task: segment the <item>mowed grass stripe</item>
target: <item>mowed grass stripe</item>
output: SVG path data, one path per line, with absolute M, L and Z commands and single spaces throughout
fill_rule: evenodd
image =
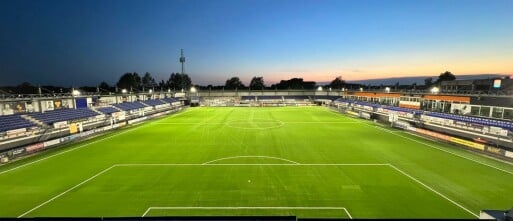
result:
M 323 108 L 194 108 L 179 116 L 151 122 L 143 128 L 64 154 L 0 175 L 0 207 L 0 216 L 15 217 L 63 192 L 114 164 L 199 164 L 224 157 L 237 156 L 270 156 L 282 158 L 305 164 L 356 164 L 363 163 L 392 164 L 475 213 L 484 208 L 507 208 L 511 206 L 513 196 L 511 192 L 513 180 L 502 172 L 450 154 L 410 141 L 362 124 L 328 124 L 285 124 L 281 127 L 264 130 L 243 130 L 226 126 L 225 122 L 240 119 L 263 119 L 296 122 L 363 122 L 358 120 L 343 116 Z M 416 212 L 402 214 L 392 208 L 385 213 L 382 206 L 369 201 L 361 202 L 357 201 L 347 201 L 347 208 L 365 208 L 366 212 L 360 212 L 359 217 L 410 217 L 415 217 Z M 163 204 L 154 204 L 139 208 L 121 206 L 114 208 L 116 214 L 142 214 L 147 207 L 165 205 L 169 197 L 157 199 Z M 63 208 L 71 212 L 79 210 L 74 206 L 90 199 L 86 197 L 76 197 L 75 192 L 80 192 L 84 188 L 97 188 L 88 184 L 74 189 L 62 197 L 73 196 L 77 204 L 71 203 Z M 276 164 L 281 162 L 268 159 L 231 159 L 227 161 L 215 162 L 221 164 Z M 119 188 L 119 199 L 134 197 L 134 190 L 123 186 L 124 183 L 112 177 L 110 186 Z M 61 202 L 60 198 L 28 214 L 46 216 L 53 214 L 58 214 L 59 210 L 49 212 L 46 208 L 53 207 Z M 507 170 L 512 170 L 511 165 L 504 164 L 463 151 L 462 154 Z M 382 191 L 373 192 L 369 190 L 365 193 L 379 198 L 379 193 L 401 197 L 401 188 L 389 189 L 386 185 L 381 187 Z M 110 214 L 94 206 L 85 204 L 84 216 L 102 216 Z M 186 186 L 198 186 L 198 180 L 212 175 L 198 172 L 198 178 L 173 180 Z M 468 218 L 474 217 L 456 207 L 447 212 L 457 217 Z M 180 123 L 195 122 L 214 123 L 208 127 L 191 124 L 164 125 L 156 124 L 162 122 Z M 281 184 L 281 172 L 269 172 L 272 183 Z M 165 193 L 174 198 L 176 192 L 178 196 L 188 191 L 175 189 Z M 138 179 L 145 174 L 126 172 L 126 176 Z M 238 176 L 233 169 L 223 173 L 229 178 Z M 143 180 L 158 186 L 161 179 L 160 175 L 154 180 Z M 435 144 L 441 148 L 457 152 L 458 150 L 443 144 Z M 320 187 L 309 187 L 303 191 L 316 193 Z M 193 193 L 196 202 L 204 202 L 205 198 Z M 315 172 L 318 180 L 330 180 L 326 176 Z M 114 188 L 97 191 L 104 194 L 118 190 Z M 242 200 L 238 199 L 219 199 L 228 202 Z M 329 190 L 333 192 L 340 191 L 340 186 Z M 207 188 L 206 184 L 200 184 L 200 187 Z M 300 200 L 309 201 L 306 196 Z M 410 204 L 417 203 L 413 199 Z M 429 202 L 423 206 L 429 207 Z M 435 195 L 432 200 L 439 197 Z

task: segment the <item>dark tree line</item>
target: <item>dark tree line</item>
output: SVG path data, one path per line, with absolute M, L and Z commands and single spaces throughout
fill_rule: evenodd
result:
M 304 81 L 303 78 L 291 78 L 293 79 L 285 80 L 281 80 L 278 84 L 274 84 L 272 87 L 276 89 L 314 89 L 316 85 L 316 82 L 312 81 Z
M 456 79 L 455 75 L 453 74 L 449 71 L 444 71 L 446 72 L 441 73 L 438 78 L 435 82 L 433 82 L 433 78 L 431 77 L 425 79 L 424 81 L 424 85 L 427 87 L 431 86 L 432 85 L 438 84 L 444 81 L 452 81 Z
M 123 89 L 136 92 L 143 91 L 148 91 L 149 89 L 160 90 L 165 90 L 170 89 L 175 91 L 182 90 L 189 90 L 192 85 L 192 80 L 187 74 L 175 73 L 171 73 L 168 79 L 157 82 L 152 75 L 148 72 L 141 76 L 136 72 L 123 74 L 115 85 L 110 85 L 104 81 L 100 82 L 96 87 L 81 87 L 78 89 L 88 92 L 109 92 L 120 91 Z M 234 76 L 226 80 L 225 84 L 215 86 L 211 85 L 205 86 L 197 86 L 201 89 L 209 89 L 218 90 L 222 89 L 231 90 L 238 90 L 249 89 L 253 90 L 276 89 L 284 90 L 291 89 L 303 89 L 307 90 L 314 89 L 318 86 L 315 81 L 304 81 L 303 78 L 294 78 L 287 80 L 282 80 L 278 83 L 267 86 L 262 76 L 254 76 L 247 86 L 241 81 L 239 77 Z M 10 86 L 0 87 L 0 94 L 38 94 L 41 87 L 41 93 L 70 93 L 71 87 L 40 86 L 31 85 L 28 81 L 16 86 Z M 339 75 L 327 85 L 324 86 L 337 90 L 344 88 L 351 89 L 358 88 L 362 85 L 348 83 Z M 455 75 L 448 71 L 439 74 L 439 76 L 435 82 L 433 78 L 425 78 L 424 83 L 425 87 L 439 84 L 444 81 L 451 81 L 456 79 Z M 394 87 L 394 89 L 400 88 L 398 82 Z M 416 88 L 416 83 L 410 87 Z M 380 88 L 385 87 L 382 85 L 375 87 Z M 369 85 L 365 88 L 371 88 Z
M 182 90 L 180 89 L 188 90 L 192 86 L 192 82 L 190 77 L 186 74 L 175 73 L 171 73 L 169 79 L 166 81 L 163 80 L 158 83 L 156 81 L 149 72 L 146 72 L 143 77 L 140 77 L 138 73 L 134 72 L 135 73 L 126 73 L 121 76 L 116 85 L 117 89 L 126 89 L 132 91 L 140 91 L 155 88 L 165 89 Z M 100 82 L 99 88 L 106 90 L 111 87 L 105 82 Z

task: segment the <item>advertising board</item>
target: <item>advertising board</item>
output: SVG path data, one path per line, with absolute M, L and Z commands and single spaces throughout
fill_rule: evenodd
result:
M 470 141 L 457 138 L 453 137 L 451 137 L 450 140 L 451 142 L 463 145 L 469 147 L 481 150 L 482 150 L 486 149 L 483 147 L 486 147 L 482 144 L 475 143 Z
M 44 148 L 44 144 L 42 143 L 38 143 L 36 144 L 30 145 L 25 147 L 26 152 L 33 153 L 31 152 L 36 152 L 43 149 Z
M 60 143 L 60 139 L 53 139 L 55 140 L 50 140 L 43 143 L 45 148 L 48 147 L 55 145 Z

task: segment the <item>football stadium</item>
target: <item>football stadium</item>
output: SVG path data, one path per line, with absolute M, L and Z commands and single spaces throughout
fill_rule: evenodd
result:
M 509 209 L 513 198 L 513 166 L 508 159 L 513 152 L 492 144 L 485 144 L 450 134 L 475 133 L 462 127 L 460 123 L 494 129 L 497 133 L 484 133 L 501 139 L 501 145 L 506 145 L 511 123 L 483 118 L 455 115 L 361 101 L 370 92 L 340 92 L 332 93 L 319 91 L 285 92 L 219 92 L 212 97 L 197 91 L 191 98 L 156 98 L 167 94 L 141 94 L 136 97 L 154 97 L 146 100 L 116 103 L 98 108 L 87 105 L 92 101 L 132 99 L 135 95 L 91 97 L 83 96 L 57 100 L 40 99 L 41 107 L 58 103 L 73 104 L 76 108 L 53 107 L 51 111 L 1 116 L 5 143 L 23 147 L 8 150 L 1 155 L 4 163 L 0 168 L 1 202 L 0 217 L 170 217 L 193 216 L 289 216 L 300 218 L 446 218 L 469 219 L 478 218 L 484 209 Z M 315 95 L 261 95 L 272 93 L 311 93 Z M 382 93 L 383 96 L 396 97 L 400 105 L 405 98 L 392 93 Z M 238 93 L 258 95 L 229 96 Z M 198 101 L 200 108 L 189 103 Z
M 164 0 L 1 0 L 0 9 L 0 220 L 161 221 L 250 221 L 436 219 L 513 221 L 513 17 L 511 0 L 415 0 Z

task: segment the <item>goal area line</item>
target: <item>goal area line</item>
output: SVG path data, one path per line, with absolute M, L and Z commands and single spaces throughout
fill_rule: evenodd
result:
M 256 206 L 252 207 L 248 206 L 232 207 L 212 207 L 198 206 L 182 207 L 176 206 L 178 207 L 149 207 L 144 213 L 141 217 L 146 217 L 150 211 L 155 210 L 325 210 L 342 211 L 351 219 L 353 219 L 351 215 L 345 207 L 323 207 L 309 206 L 287 207 L 280 207 L 260 206 Z

